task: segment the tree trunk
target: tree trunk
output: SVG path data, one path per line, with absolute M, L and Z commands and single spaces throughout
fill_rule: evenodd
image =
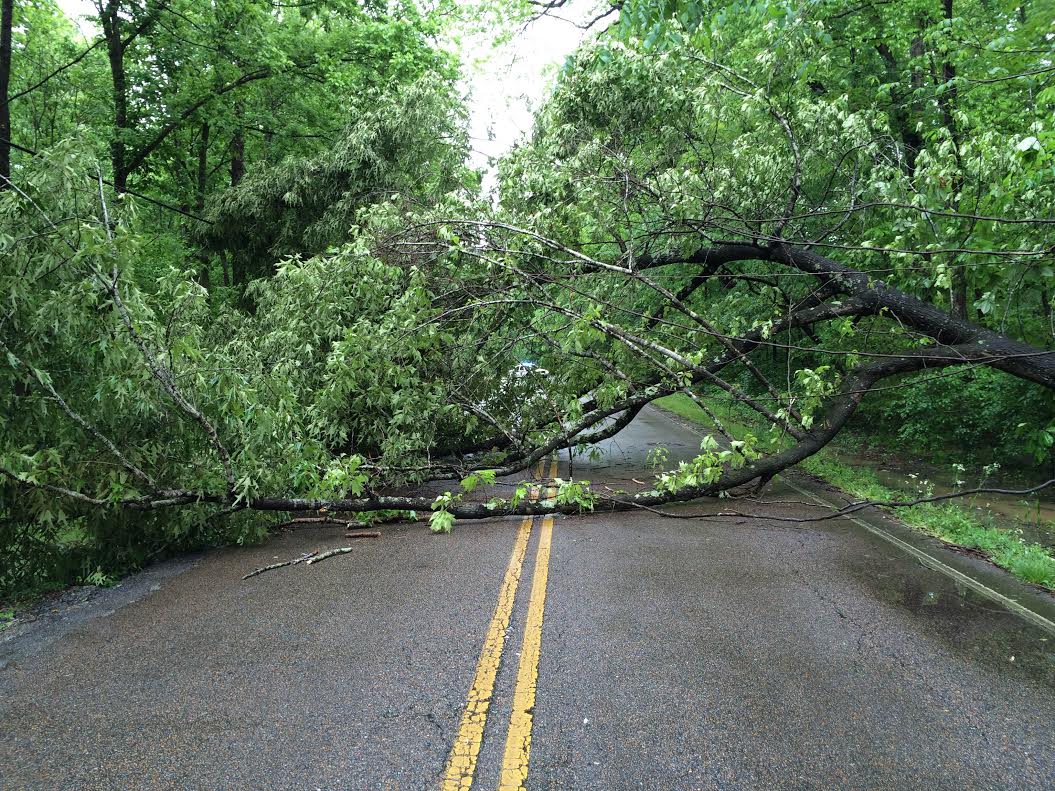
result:
M 915 175 L 917 157 L 924 146 L 924 141 L 921 134 L 917 130 L 917 125 L 922 118 L 923 110 L 919 97 L 923 84 L 923 74 L 920 63 L 925 51 L 922 37 L 918 35 L 913 39 L 910 47 L 911 83 L 912 97 L 906 127 L 902 131 L 902 137 L 906 151 L 906 160 L 910 174 Z
M 239 122 L 231 141 L 231 156 L 230 179 L 231 187 L 237 187 L 245 173 L 244 148 L 244 130 Z M 244 261 L 239 253 L 235 253 L 231 259 L 231 281 L 233 285 L 241 285 L 246 281 Z M 241 121 L 241 114 L 240 109 L 236 114 L 237 118 Z
M 120 0 L 109 0 L 104 8 L 100 5 L 100 22 L 106 39 L 112 86 L 112 97 L 114 113 L 114 126 L 111 143 L 111 156 L 113 175 L 113 184 L 118 193 L 123 193 L 127 187 L 126 143 L 125 136 L 128 130 L 127 89 L 124 61 L 124 43 L 122 39 L 122 25 L 119 13 Z
M 203 121 L 201 125 L 197 156 L 198 156 L 196 185 L 195 205 L 196 213 L 201 216 L 204 210 L 206 198 L 206 191 L 208 175 L 208 151 L 210 132 L 210 127 L 208 121 Z M 209 264 L 209 255 L 203 251 L 198 255 L 200 263 L 199 282 L 207 291 L 210 287 Z
M 13 0 L 0 0 L 0 59 L 0 108 L 0 178 L 0 190 L 8 187 L 7 180 L 11 175 L 11 142 L 12 131 L 10 114 L 9 93 L 12 51 Z
M 209 123 L 205 121 L 201 126 L 198 150 L 198 159 L 196 193 L 195 208 L 200 216 L 205 206 L 206 191 L 208 174 L 208 151 L 210 131 Z
M 952 185 L 951 209 L 955 210 L 960 203 L 963 185 L 963 169 L 960 152 L 959 140 L 954 112 L 958 93 L 955 84 L 950 84 L 956 77 L 956 67 L 951 61 L 951 53 L 946 51 L 942 67 L 942 80 L 948 87 L 939 99 L 942 111 L 943 121 L 950 138 L 957 169 L 957 173 Z M 966 320 L 968 315 L 967 278 L 966 265 L 953 266 L 950 281 L 950 313 L 955 319 Z M 944 0 L 944 19 L 951 22 L 954 17 L 954 0 Z
M 951 272 L 950 297 L 950 313 L 955 319 L 967 320 L 967 280 L 965 266 L 958 266 Z
M 243 177 L 245 173 L 244 150 L 244 131 L 240 125 L 236 130 L 231 142 L 231 154 L 232 156 L 230 174 L 231 186 L 236 187 Z

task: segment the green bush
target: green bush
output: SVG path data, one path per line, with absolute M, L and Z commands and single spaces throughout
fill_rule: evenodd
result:
M 1040 431 L 1055 419 L 1055 401 L 1049 391 L 989 368 L 977 368 L 954 376 L 938 375 L 917 377 L 910 386 L 870 394 L 864 400 L 852 425 L 860 433 L 875 440 L 910 447 L 919 452 L 955 459 L 1010 464 L 1035 463 L 1028 435 Z

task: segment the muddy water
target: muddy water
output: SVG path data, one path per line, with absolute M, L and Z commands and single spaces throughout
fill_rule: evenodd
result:
M 980 487 L 980 471 L 958 472 L 949 465 L 944 467 L 917 460 L 910 460 L 875 451 L 856 451 L 832 448 L 832 454 L 842 463 L 871 468 L 884 486 L 910 492 L 922 491 L 925 480 L 934 495 L 949 494 L 959 490 Z M 972 508 L 995 521 L 998 527 L 1021 530 L 1025 540 L 1055 548 L 1055 486 L 1038 495 L 1022 496 L 994 494 L 980 494 L 957 501 L 960 505 Z M 1029 488 L 1047 480 L 1040 469 L 1032 474 L 1013 478 L 998 470 L 981 485 L 999 488 L 1022 489 Z

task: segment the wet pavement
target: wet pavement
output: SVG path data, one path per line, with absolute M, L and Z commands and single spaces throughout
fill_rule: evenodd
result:
M 761 516 L 670 519 L 642 512 L 557 519 L 552 529 L 527 789 L 1034 789 L 1055 787 L 1055 636 L 919 563 L 900 549 L 850 522 L 781 523 L 763 517 L 818 514 L 798 493 L 778 484 L 765 498 L 779 504 L 710 502 L 671 509 L 686 516 L 732 510 Z M 63 617 L 0 641 L 0 789 L 423 789 L 440 787 L 520 522 L 459 523 L 451 536 L 430 536 L 422 525 L 392 525 L 345 556 L 240 580 L 251 569 L 310 550 L 346 543 L 338 531 L 311 528 L 285 533 L 261 547 L 223 550 L 149 571 Z M 537 522 L 530 537 L 476 767 L 474 788 L 498 788 L 540 533 Z M 617 489 L 645 479 L 647 450 L 663 444 L 674 459 L 692 456 L 700 438 L 652 409 L 606 446 L 599 461 L 574 460 L 575 474 Z M 979 562 L 946 554 L 941 557 L 1039 611 L 1052 602 Z

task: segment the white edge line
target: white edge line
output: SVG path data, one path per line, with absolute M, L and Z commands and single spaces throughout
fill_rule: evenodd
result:
M 896 546 L 919 560 L 927 566 L 968 587 L 980 594 L 1002 605 L 1011 611 L 1051 634 L 1055 636 L 1055 623 L 1011 598 L 989 587 L 977 580 L 948 565 L 926 552 L 881 528 L 849 515 L 843 517 Z M 837 506 L 793 483 L 785 477 L 781 476 L 784 483 L 800 493 L 827 507 L 838 510 Z
M 914 557 L 928 567 L 966 586 L 985 597 L 1003 606 L 1015 614 L 1032 623 L 1055 637 L 1055 623 L 1017 601 L 989 587 L 977 580 L 948 565 L 926 552 L 881 528 L 850 515 L 843 515 L 844 518 L 864 528 L 871 533 L 885 540 Z M 786 484 L 799 493 L 807 496 L 826 507 L 839 510 L 837 506 L 792 482 L 785 476 L 778 476 Z M 686 426 L 693 433 L 704 436 L 701 432 Z

